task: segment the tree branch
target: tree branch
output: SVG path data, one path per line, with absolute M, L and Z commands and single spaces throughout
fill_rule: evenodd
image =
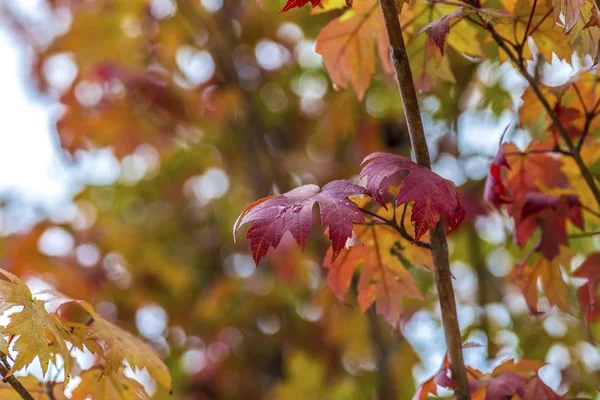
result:
M 512 52 L 498 35 L 492 26 L 488 24 L 486 28 L 492 35 L 494 39 L 502 50 L 506 53 L 516 67 L 529 84 L 556 127 L 562 139 L 565 143 L 568 149 L 569 154 L 573 159 L 580 170 L 581 174 L 592 193 L 599 207 L 600 207 L 600 190 L 597 185 L 592 174 L 583 161 L 577 148 L 573 142 L 558 116 L 541 91 L 535 79 L 527 70 L 521 59 L 520 59 Z
M 468 384 L 462 352 L 462 340 L 458 323 L 458 318 L 454 293 L 452 285 L 452 277 L 449 266 L 448 251 L 444 225 L 441 221 L 436 228 L 430 230 L 432 252 L 435 268 L 435 277 L 441 309 L 442 324 L 444 328 L 452 378 L 457 386 L 455 393 L 458 400 L 466 400 L 470 399 Z M 385 23 L 392 59 L 407 122 L 412 150 L 417 163 L 428 168 L 431 167 L 428 148 L 425 138 L 416 91 L 400 24 L 395 0 L 379 0 Z
M 20 395 L 22 399 L 27 400 L 35 400 L 32 396 L 24 386 L 20 382 L 14 375 L 7 376 L 10 370 L 4 365 L 5 357 L 6 356 L 2 356 L 2 361 L 4 361 L 0 363 L 0 374 L 3 378 L 2 380 L 7 383 Z

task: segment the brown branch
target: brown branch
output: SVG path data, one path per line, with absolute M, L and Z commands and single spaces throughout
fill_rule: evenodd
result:
M 462 352 L 462 340 L 458 320 L 455 297 L 452 285 L 452 276 L 450 270 L 444 224 L 440 222 L 436 228 L 430 230 L 432 252 L 435 268 L 435 277 L 441 309 L 442 322 L 445 334 L 452 378 L 457 387 L 455 393 L 458 400 L 466 400 L 470 399 L 469 389 Z M 428 148 L 425 138 L 416 91 L 399 20 L 395 0 L 379 0 L 385 24 L 392 59 L 407 122 L 412 150 L 416 160 L 420 165 L 431 168 Z
M 9 374 L 9 370 L 4 364 L 4 362 L 0 362 L 0 374 L 3 378 L 2 380 L 7 383 L 19 394 L 22 399 L 27 400 L 34 400 L 34 399 L 27 389 L 26 389 L 14 375 L 6 376 Z M 5 356 L 2 356 L 2 361 L 5 361 Z
M 600 207 L 600 190 L 597 185 L 592 174 L 583 161 L 576 146 L 573 142 L 558 116 L 541 91 L 535 79 L 527 70 L 522 59 L 520 59 L 513 53 L 496 33 L 495 29 L 489 23 L 486 28 L 492 35 L 494 39 L 502 50 L 506 53 L 521 74 L 527 81 L 551 119 L 558 132 L 568 148 L 569 155 L 573 158 L 581 174 L 592 193 L 599 207 Z

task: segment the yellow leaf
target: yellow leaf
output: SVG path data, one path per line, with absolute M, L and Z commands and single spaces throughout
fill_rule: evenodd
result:
M 391 326 L 397 327 L 404 308 L 404 298 L 422 300 L 422 294 L 413 276 L 409 273 L 408 268 L 415 266 L 428 266 L 432 265 L 429 251 L 411 243 L 387 225 L 355 227 L 356 238 L 362 243 L 346 250 L 331 264 L 331 248 L 325 258 L 325 267 L 329 269 L 328 278 L 329 285 L 341 300 L 350 287 L 354 275 L 358 267 L 362 267 L 358 284 L 358 302 L 360 309 L 363 313 L 374 303 L 378 314 L 384 316 Z M 383 209 L 378 214 L 387 219 L 392 219 L 392 209 L 388 206 L 388 210 Z M 405 220 L 410 214 L 410 210 L 406 213 L 397 212 L 397 223 L 402 223 L 398 219 L 403 213 Z M 404 224 L 409 235 L 414 235 L 413 228 Z M 427 240 L 428 234 L 422 237 Z
M 551 0 L 542 0 L 536 2 L 536 7 L 530 22 L 530 17 L 532 13 L 532 7 L 534 3 L 529 0 L 517 0 L 515 4 L 514 0 L 505 1 L 505 8 L 513 14 L 510 18 L 501 18 L 499 23 L 495 26 L 496 30 L 501 36 L 518 44 L 524 43 L 523 53 L 524 59 L 532 59 L 532 55 L 528 40 L 523 40 L 527 31 L 527 35 L 532 38 L 541 56 L 548 62 L 552 62 L 552 54 L 555 53 L 559 58 L 570 62 L 572 54 L 572 49 L 569 43 L 570 38 L 565 34 L 563 29 L 554 23 L 553 12 L 553 8 Z M 506 55 L 501 52 L 501 60 L 506 60 Z
M 346 0 L 322 0 L 318 6 L 312 8 L 311 13 L 313 15 L 322 13 L 338 9 L 342 9 L 347 7 Z
M 124 360 L 128 362 L 131 367 L 140 370 L 145 369 L 156 382 L 168 391 L 172 391 L 172 386 L 171 377 L 167 367 L 157 353 L 148 345 L 128 332 L 107 321 L 97 314 L 89 304 L 84 302 L 77 303 L 88 312 L 93 319 L 88 334 L 88 338 L 103 343 L 104 352 L 105 368 L 104 373 L 108 375 L 119 371 Z
M 359 100 L 362 100 L 370 84 L 371 78 L 376 73 L 376 63 L 375 63 L 377 48 L 385 70 L 391 71 L 392 67 L 388 51 L 387 40 L 381 13 L 377 1 L 360 0 L 356 2 L 351 10 L 346 11 L 342 16 L 334 20 L 324 27 L 316 40 L 316 52 L 323 56 L 323 61 L 334 83 L 339 88 L 344 89 L 351 85 L 355 91 Z
M 569 288 L 562 276 L 560 265 L 568 265 L 571 255 L 563 251 L 559 257 L 549 260 L 542 256 L 538 256 L 530 263 L 525 261 L 518 265 L 512 272 L 512 276 L 516 284 L 522 291 L 527 303 L 531 310 L 537 311 L 538 297 L 538 281 L 540 281 L 550 306 L 556 306 L 564 312 L 571 312 L 567 299 L 569 292 Z
M 24 282 L 11 273 L 0 269 L 0 273 L 9 280 L 0 281 L 0 295 L 2 299 L 0 308 L 2 312 L 14 306 L 23 306 L 21 311 L 10 315 L 10 324 L 3 330 L 2 334 L 16 335 L 17 339 L 13 343 L 13 349 L 18 352 L 15 362 L 10 372 L 18 371 L 32 363 L 34 359 L 38 356 L 43 374 L 47 372 L 50 361 L 56 362 L 56 355 L 60 355 L 64 363 L 65 380 L 68 384 L 71 368 L 71 356 L 65 341 L 71 341 L 70 331 L 54 316 L 47 312 L 42 302 L 33 298 L 31 292 Z
M 71 400 L 102 400 L 106 399 L 125 400 L 145 400 L 150 398 L 140 383 L 124 375 L 124 369 L 120 368 L 110 375 L 103 375 L 102 371 L 98 369 L 94 369 L 85 371 L 80 375 L 81 381 L 73 391 Z

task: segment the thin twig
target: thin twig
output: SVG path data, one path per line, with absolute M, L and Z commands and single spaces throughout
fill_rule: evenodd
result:
M 580 208 L 585 211 L 593 215 L 598 218 L 600 218 L 600 213 L 583 204 L 580 204 Z
M 527 39 L 529 36 L 528 32 L 529 32 L 537 4 L 537 0 L 534 0 L 531 13 L 530 13 L 528 21 L 522 41 L 519 48 L 519 55 L 522 56 L 522 51 L 525 46 Z
M 592 232 L 585 232 L 577 234 L 572 234 L 567 237 L 570 239 L 577 239 L 593 237 L 593 236 L 600 235 L 600 231 L 594 231 Z
M 577 85 L 578 84 L 573 83 L 572 86 L 573 87 L 581 105 L 586 113 L 586 114 L 588 113 L 587 106 L 584 100 L 580 90 Z
M 452 276 L 449 265 L 448 252 L 444 222 L 439 222 L 436 228 L 430 230 L 431 246 L 435 269 L 435 277 L 441 309 L 441 317 L 445 335 L 452 378 L 456 385 L 455 394 L 458 400 L 470 400 L 469 387 L 462 352 L 462 339 L 459 326 L 454 291 L 452 285 Z M 385 24 L 391 55 L 409 132 L 412 150 L 416 160 L 420 165 L 431 168 L 428 146 L 425 137 L 416 90 L 398 16 L 398 12 L 395 0 L 379 0 Z
M 527 70 L 523 63 L 506 45 L 498 36 L 492 25 L 487 24 L 486 28 L 492 35 L 494 39 L 502 50 L 506 53 L 513 63 L 518 69 L 520 73 L 527 81 L 551 119 L 558 132 L 568 148 L 569 154 L 573 159 L 577 165 L 579 170 L 587 185 L 590 189 L 598 205 L 600 206 L 600 190 L 597 185 L 592 174 L 583 161 L 576 147 L 558 116 L 541 91 L 536 81 Z
M 9 369 L 3 364 L 7 361 L 3 354 L 0 358 L 2 361 L 0 364 L 0 374 L 3 378 L 2 380 L 7 383 L 20 395 L 22 399 L 27 400 L 34 400 L 34 399 L 27 389 L 26 389 L 14 375 L 7 376 L 9 373 Z
M 431 245 L 428 243 L 416 240 L 413 236 L 410 235 L 403 226 L 398 225 L 396 221 L 387 219 L 376 214 L 368 210 L 358 207 L 362 212 L 378 220 L 383 224 L 388 226 L 392 228 L 396 231 L 405 239 L 409 241 L 414 245 L 428 249 L 431 249 Z M 369 223 L 366 224 L 369 225 Z

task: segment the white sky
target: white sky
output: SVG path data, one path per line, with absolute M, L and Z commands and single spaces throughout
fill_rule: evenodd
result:
M 60 160 L 53 130 L 53 116 L 58 110 L 38 95 L 32 87 L 28 86 L 28 64 L 24 49 L 6 27 L 0 26 L 0 98 L 0 195 L 9 192 L 19 196 L 24 196 L 24 200 L 36 203 L 53 204 L 65 202 L 71 197 L 72 186 L 68 184 L 66 164 Z

